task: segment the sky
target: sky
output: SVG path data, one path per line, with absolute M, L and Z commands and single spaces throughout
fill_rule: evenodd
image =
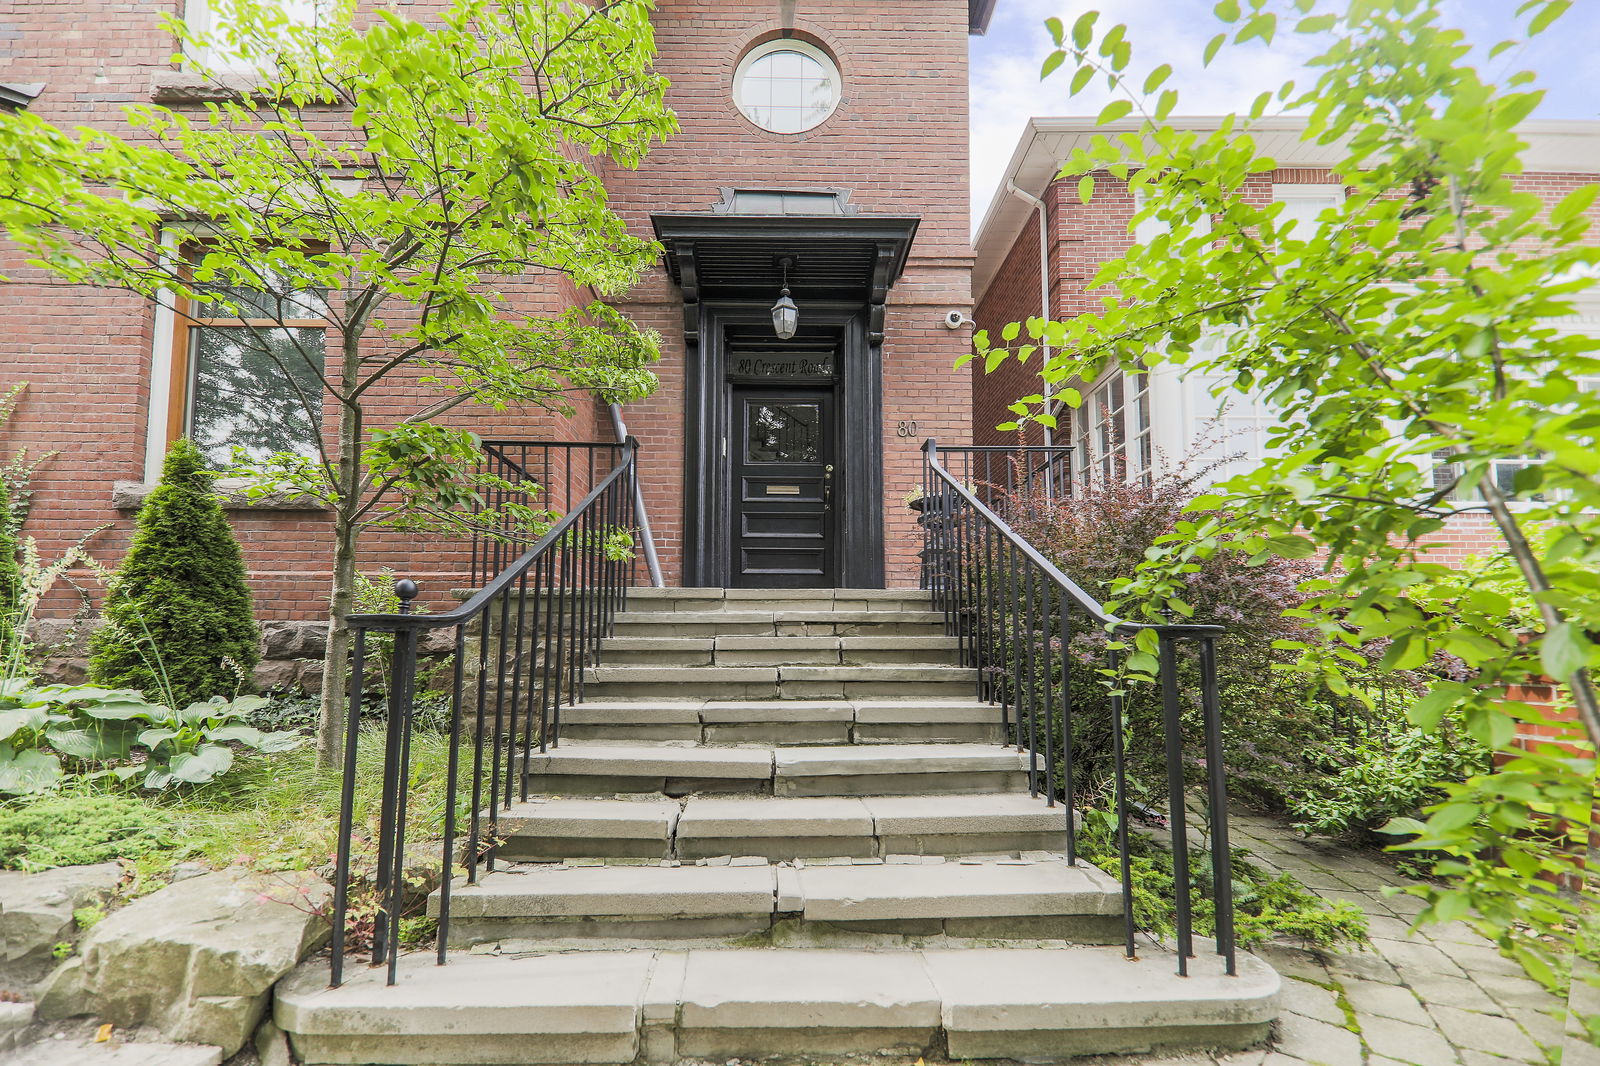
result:
M 1067 97 L 1070 65 L 1041 83 L 1037 73 L 1052 44 L 1042 24 L 1047 17 L 1060 16 L 1068 24 L 1086 9 L 1101 10 L 1101 30 L 1117 22 L 1126 23 L 1133 50 L 1132 69 L 1140 75 L 1165 61 L 1176 71 L 1166 84 L 1181 93 L 1175 114 L 1208 115 L 1247 109 L 1259 91 L 1278 88 L 1284 80 L 1312 81 L 1303 64 L 1317 51 L 1310 39 L 1291 33 L 1282 34 L 1270 49 L 1252 41 L 1247 52 L 1227 47 L 1209 69 L 1199 63 L 1205 43 L 1222 28 L 1211 13 L 1215 0 L 999 0 L 987 36 L 971 38 L 971 173 L 974 228 L 986 212 L 1029 117 L 1040 115 L 1094 115 L 1109 98 L 1094 85 L 1077 98 Z M 1600 44 L 1600 0 L 1578 0 L 1554 26 L 1532 42 L 1498 56 L 1488 67 L 1497 77 L 1530 68 L 1548 93 L 1534 119 L 1600 119 L 1600 62 L 1594 61 L 1595 47 Z M 1514 14 L 1521 0 L 1446 0 L 1446 21 L 1466 31 L 1468 40 L 1484 47 L 1517 35 Z M 1228 60 L 1229 53 L 1249 61 Z

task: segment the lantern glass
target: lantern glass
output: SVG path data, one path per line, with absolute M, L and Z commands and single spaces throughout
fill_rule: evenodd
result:
M 786 340 L 794 337 L 797 329 L 798 321 L 798 307 L 785 289 L 783 294 L 772 309 L 773 327 L 778 338 Z

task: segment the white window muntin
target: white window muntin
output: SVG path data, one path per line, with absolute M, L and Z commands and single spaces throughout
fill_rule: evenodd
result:
M 762 129 L 779 134 L 801 133 L 819 126 L 833 114 L 842 99 L 842 79 L 837 66 L 826 52 L 806 42 L 789 38 L 781 38 L 753 47 L 740 61 L 734 74 L 734 96 L 736 105 L 745 117 Z

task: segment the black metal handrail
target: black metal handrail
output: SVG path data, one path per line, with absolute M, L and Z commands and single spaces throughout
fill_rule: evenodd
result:
M 487 490 L 486 505 L 499 512 L 510 502 L 524 500 L 556 514 L 564 514 L 621 461 L 626 449 L 623 442 L 557 442 L 489 438 L 481 441 L 484 454 L 483 471 L 499 483 Z M 531 541 L 508 516 L 502 518 L 492 536 L 481 530 L 475 532 L 472 545 L 471 569 L 474 586 L 480 585 L 509 566 Z
M 448 630 L 454 639 L 429 669 L 432 677 L 446 677 L 449 716 L 437 955 L 440 966 L 446 962 L 452 881 L 457 857 L 457 811 L 464 715 L 471 709 L 470 803 L 464 856 L 468 884 L 477 882 L 480 865 L 492 872 L 499 843 L 498 817 L 517 797 L 527 800 L 530 754 L 560 743 L 561 706 L 581 700 L 585 668 L 598 662 L 601 645 L 633 582 L 635 557 L 626 544 L 636 523 L 637 440 L 630 438 L 618 448 L 617 462 L 542 536 L 456 609 L 435 615 L 409 611 L 418 588 L 410 580 L 395 583 L 402 601 L 400 613 L 351 615 L 352 661 L 334 888 L 331 984 L 341 984 L 347 940 L 359 716 L 366 680 L 368 642 L 374 634 L 393 634 L 374 885 L 378 899 L 372 937 L 372 965 L 388 964 L 387 983 L 395 984 L 406 865 L 405 850 L 411 739 L 415 716 L 422 633 Z
M 1015 480 L 963 483 L 942 464 L 937 442 L 926 440 L 922 507 L 924 580 L 945 620 L 947 634 L 959 637 L 963 665 L 977 668 L 979 698 L 1001 704 L 1006 743 L 1029 755 L 1029 792 L 1053 807 L 1059 795 L 1066 808 L 1068 863 L 1076 864 L 1073 722 L 1074 709 L 1069 656 L 1076 625 L 1086 624 L 1118 637 L 1153 631 L 1158 641 L 1158 672 L 1174 868 L 1178 974 L 1186 976 L 1193 951 L 1193 904 L 1188 859 L 1188 822 L 1183 764 L 1182 701 L 1177 675 L 1179 643 L 1197 646 L 1208 799 L 1212 823 L 1211 860 L 1217 949 L 1230 975 L 1236 972 L 1231 852 L 1229 848 L 1215 647 L 1224 627 L 1204 624 L 1150 624 L 1130 622 L 1113 615 L 1012 528 L 998 511 L 977 496 L 986 486 L 997 491 L 990 502 L 999 504 L 1017 487 Z M 1114 801 L 1126 954 L 1136 956 L 1129 832 L 1123 693 L 1120 680 L 1107 692 L 1104 712 L 1111 720 Z M 1109 675 L 1121 679 L 1121 656 L 1108 648 L 1105 661 Z M 1062 751 L 1055 752 L 1055 726 L 1059 720 Z M 989 449 L 967 449 L 963 453 L 988 455 Z

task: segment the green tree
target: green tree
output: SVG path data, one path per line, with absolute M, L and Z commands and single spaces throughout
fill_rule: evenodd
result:
M 189 440 L 178 440 L 168 451 L 160 480 L 140 508 L 130 549 L 109 582 L 102 624 L 91 639 L 90 676 L 97 683 L 115 688 L 135 688 L 178 709 L 191 703 L 246 689 L 259 656 L 259 640 L 243 555 L 219 503 L 199 449 Z
M 1131 611 L 1193 613 L 1181 595 L 1186 572 L 1230 537 L 1260 554 L 1305 558 L 1324 548 L 1328 564 L 1301 610 L 1322 636 L 1299 644 L 1299 667 L 1338 689 L 1360 643 L 1391 640 L 1382 668 L 1411 670 L 1441 651 L 1466 661 L 1468 680 L 1442 680 L 1409 710 L 1412 723 L 1431 731 L 1450 713 L 1477 740 L 1504 753 L 1498 769 L 1449 786 L 1426 820 L 1394 823 L 1412 847 L 1445 852 L 1446 885 L 1425 889 L 1428 919 L 1468 918 L 1552 984 L 1572 946 L 1578 899 L 1556 889 L 1557 876 L 1576 874 L 1594 795 L 1594 760 L 1548 746 L 1525 752 L 1511 745 L 1519 721 L 1540 721 L 1542 712 L 1508 693 L 1543 674 L 1559 679 L 1589 739 L 1600 738 L 1600 710 L 1592 680 L 1600 612 L 1600 396 L 1584 387 L 1600 370 L 1600 339 L 1559 332 L 1550 320 L 1571 313 L 1574 295 L 1592 286 L 1600 254 L 1590 237 L 1599 185 L 1584 185 L 1551 206 L 1517 184 L 1525 145 L 1517 130 L 1541 99 L 1526 71 L 1494 84 L 1481 73 L 1461 32 L 1441 24 L 1440 0 L 1222 0 L 1215 8 L 1225 27 L 1204 50 L 1209 64 L 1227 43 L 1273 42 L 1284 23 L 1323 42 L 1314 86 L 1266 88 L 1247 113 L 1226 117 L 1214 132 L 1179 129 L 1167 121 L 1179 101 L 1166 64 L 1136 74 L 1124 26 L 1097 30 L 1097 14 L 1047 24 L 1057 46 L 1041 73 L 1063 72 L 1075 94 L 1097 79 L 1117 91 L 1100 124 L 1132 119 L 1073 155 L 1063 170 L 1087 202 L 1101 181 L 1125 182 L 1144 197 L 1135 221 L 1160 219 L 1168 231 L 1103 264 L 1094 282 L 1109 295 L 1101 310 L 1061 322 L 1028 321 L 976 344 L 991 367 L 1049 345 L 1057 354 L 1040 370 L 1058 395 L 1079 403 L 1071 386 L 1112 362 L 1132 371 L 1182 363 L 1269 399 L 1279 414 L 1268 459 L 1193 504 L 1194 514 L 1118 592 Z M 1334 169 L 1349 194 L 1308 232 L 1246 193 L 1251 177 L 1276 168 L 1252 137 L 1252 125 L 1276 108 L 1305 116 L 1304 141 L 1343 153 Z M 1530 632 L 1508 625 L 1513 599 L 1429 558 L 1427 544 L 1453 514 L 1487 513 L 1505 540 L 1507 567 L 1538 617 Z M 1529 0 L 1519 7 L 1530 37 L 1547 29 L 1569 5 L 1567 0 Z M 1053 421 L 1035 396 L 1016 405 L 1020 421 Z M 1129 662 L 1148 668 L 1150 649 L 1139 647 Z M 1488 49 L 1491 58 L 1517 46 L 1510 40 Z
M 231 326 L 228 342 L 281 373 L 281 387 L 245 406 L 274 427 L 299 419 L 325 430 L 304 454 L 261 448 L 240 458 L 258 493 L 290 492 L 325 503 L 332 515 L 331 628 L 318 733 L 319 758 L 329 765 L 339 749 L 346 698 L 350 613 L 361 534 L 376 525 L 459 532 L 479 515 L 490 529 L 505 515 L 536 523 L 541 513 L 511 493 L 500 514 L 485 513 L 477 437 L 440 419 L 462 404 L 563 407 L 574 391 L 625 401 L 653 390 L 657 338 L 600 302 L 541 317 L 505 295 L 534 277 L 603 295 L 621 291 L 655 260 L 658 246 L 633 236 L 607 202 L 598 165 L 636 166 L 652 143 L 676 128 L 655 72 L 649 0 L 457 0 L 424 24 L 384 8 L 353 22 L 355 0 L 323 0 L 309 25 L 290 20 L 277 0 L 216 0 L 209 34 L 172 20 L 178 38 L 203 54 L 245 57 L 257 71 L 246 90 L 201 108 L 129 107 L 125 133 L 57 129 L 27 115 L 0 115 L 0 221 L 45 269 L 71 281 L 132 289 L 203 321 L 202 338 Z M 162 220 L 201 220 L 178 226 L 190 255 L 176 254 Z M 218 84 L 237 84 L 237 77 L 196 64 Z M 223 359 L 222 389 L 242 355 Z M 238 331 L 246 319 L 276 327 Z

